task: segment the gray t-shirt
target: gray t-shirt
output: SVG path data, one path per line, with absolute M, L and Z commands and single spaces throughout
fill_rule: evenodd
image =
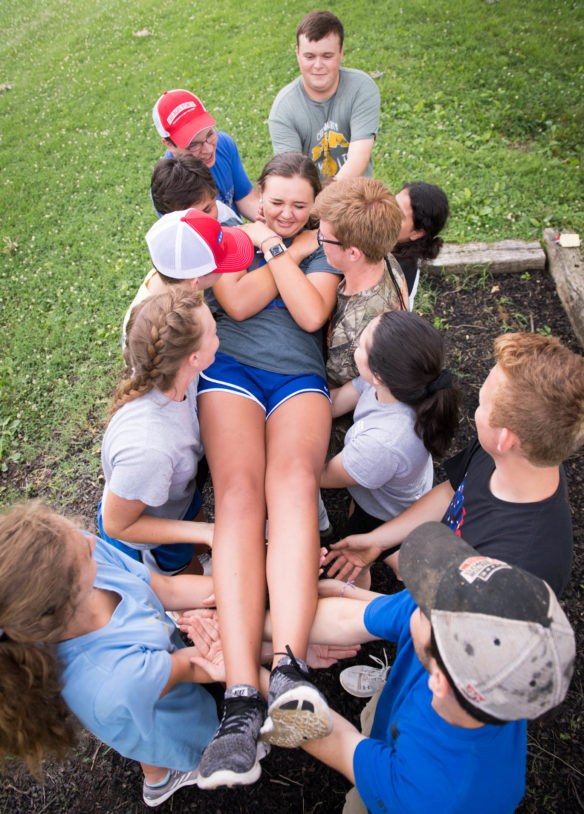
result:
M 106 498 L 109 488 L 116 495 L 127 500 L 139 500 L 146 504 L 145 514 L 172 519 L 182 519 L 194 496 L 198 463 L 203 454 L 196 408 L 197 377 L 188 387 L 185 399 L 181 402 L 172 401 L 155 389 L 122 406 L 113 416 L 105 432 L 101 451 L 102 465 L 106 481 L 102 501 Z M 127 543 L 138 550 L 152 548 L 155 544 Z
M 301 152 L 314 162 L 323 180 L 333 177 L 346 162 L 349 145 L 352 141 L 375 138 L 379 127 L 380 109 L 380 93 L 373 79 L 359 69 L 340 68 L 339 84 L 334 94 L 325 101 L 312 100 L 305 90 L 300 76 L 281 90 L 276 97 L 270 112 L 268 122 L 274 153 L 278 154 L 292 150 Z M 369 176 L 373 174 L 371 158 L 363 175 Z
M 415 410 L 402 402 L 380 403 L 377 399 L 374 387 L 359 377 L 351 383 L 361 395 L 354 413 L 354 423 L 346 434 L 342 460 L 345 470 L 360 485 L 348 487 L 348 491 L 357 504 L 368 513 L 384 521 L 395 517 L 433 487 L 433 465 L 431 455 L 415 432 Z
M 294 320 L 281 299 L 277 298 L 255 315 L 242 321 L 236 321 L 223 312 L 217 314 L 217 331 L 220 343 L 218 350 L 233 357 L 243 364 L 284 375 L 300 375 L 315 374 L 325 377 L 322 329 L 312 333 L 303 330 Z M 328 264 L 323 249 L 319 248 L 298 265 L 305 275 L 315 272 L 328 272 L 340 276 L 341 272 L 334 269 Z M 253 262 L 248 272 L 265 263 L 263 254 L 258 248 Z M 293 240 L 287 239 L 283 241 L 288 247 Z

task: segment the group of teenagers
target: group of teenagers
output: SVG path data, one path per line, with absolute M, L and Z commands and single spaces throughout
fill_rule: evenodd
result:
M 102 447 L 105 487 L 98 511 L 99 539 L 38 502 L 15 506 L 0 517 L 0 660 L 2 679 L 2 751 L 37 765 L 46 750 L 64 751 L 75 739 L 75 718 L 106 744 L 142 765 L 144 802 L 157 807 L 183 786 L 206 788 L 255 783 L 270 745 L 301 748 L 344 774 L 356 787 L 347 795 L 346 814 L 368 811 L 512 812 L 525 788 L 526 723 L 563 701 L 576 657 L 573 632 L 557 600 L 567 584 L 572 560 L 572 530 L 563 461 L 584 443 L 584 360 L 554 338 L 531 333 L 502 335 L 495 342 L 495 364 L 481 388 L 475 418 L 478 438 L 444 464 L 448 480 L 434 486 L 433 459 L 446 456 L 458 423 L 459 391 L 445 363 L 444 339 L 430 323 L 410 310 L 421 261 L 437 255 L 449 207 L 443 191 L 428 183 L 407 184 L 395 197 L 383 183 L 367 176 L 376 128 L 366 124 L 373 81 L 341 67 L 343 36 L 341 21 L 329 12 L 312 12 L 297 27 L 297 55 L 302 75 L 278 95 L 269 118 L 275 152 L 252 187 L 235 146 L 194 94 L 180 89 L 162 94 L 154 108 L 154 123 L 169 152 L 154 168 L 150 195 L 159 218 L 145 235 L 152 266 L 128 310 L 121 333 L 126 371 L 112 401 Z M 329 665 L 376 638 L 398 643 L 395 661 L 369 703 L 361 731 L 330 709 L 308 668 Z M 319 489 L 347 488 L 352 499 L 345 537 L 322 554 L 320 541 L 331 529 Z M 382 559 L 404 582 L 405 590 L 386 597 L 370 591 L 369 566 Z M 205 523 L 200 489 L 204 454 L 212 477 L 215 522 Z M 309 117 L 318 143 L 287 132 L 284 112 L 290 105 L 301 128 Z M 327 462 L 332 419 L 353 413 L 352 423 Z M 358 108 L 353 132 L 337 122 L 335 107 Z M 225 685 L 221 719 L 206 683 Z

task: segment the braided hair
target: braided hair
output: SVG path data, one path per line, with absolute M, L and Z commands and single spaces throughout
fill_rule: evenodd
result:
M 202 295 L 185 286 L 181 286 L 148 298 L 133 308 L 127 328 L 127 337 L 124 358 L 126 366 L 123 379 L 116 390 L 109 411 L 109 419 L 125 404 L 149 392 L 155 387 L 164 393 L 172 388 L 177 373 L 183 361 L 199 347 L 203 331 L 200 308 L 203 303 Z

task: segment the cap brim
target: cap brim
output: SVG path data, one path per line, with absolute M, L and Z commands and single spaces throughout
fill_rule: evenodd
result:
M 442 579 L 445 573 L 469 557 L 477 556 L 477 552 L 443 523 L 433 521 L 422 524 L 407 536 L 401 546 L 399 557 L 399 569 L 405 585 L 419 607 L 428 618 L 435 605 L 436 596 Z
M 216 125 L 215 119 L 206 111 L 199 114 L 196 118 L 186 122 L 172 133 L 171 138 L 174 143 L 181 149 L 186 149 L 195 135 L 206 128 L 210 128 Z
M 215 254 L 215 260 L 217 264 L 216 271 L 221 273 L 241 271 L 246 269 L 250 266 L 255 254 L 255 247 L 250 237 L 241 228 L 222 226 L 222 230 L 223 234 L 221 247 L 224 253 L 223 259 L 219 259 Z

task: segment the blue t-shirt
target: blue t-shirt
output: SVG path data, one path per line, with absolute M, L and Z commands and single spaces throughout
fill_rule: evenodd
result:
M 172 652 L 184 646 L 177 631 L 150 585 L 150 573 L 146 567 L 98 539 L 94 553 L 98 568 L 94 586 L 113 591 L 120 596 L 120 601 L 106 627 L 58 644 L 58 656 L 64 668 L 62 694 L 67 704 L 84 726 L 98 738 L 124 756 L 151 765 L 189 772 L 198 765 L 203 750 L 212 737 L 218 725 L 215 702 L 209 693 L 197 683 L 178 683 L 161 699 L 160 695 L 170 676 Z
M 353 764 L 357 788 L 364 803 L 370 812 L 399 812 L 403 814 L 417 814 L 434 811 L 443 814 L 509 814 L 515 810 L 524 794 L 526 758 L 526 721 L 519 721 L 500 726 L 488 725 L 475 729 L 453 726 L 437 714 L 431 706 L 432 694 L 428 686 L 428 674 L 415 653 L 409 627 L 410 618 L 417 606 L 407 590 L 374 600 L 366 608 L 364 622 L 367 630 L 378 637 L 397 642 L 398 652 L 376 710 L 371 736 L 358 744 L 354 753 Z
M 215 163 L 210 169 L 217 186 L 217 198 L 233 209 L 236 214 L 240 214 L 235 202 L 242 199 L 252 191 L 253 187 L 244 168 L 235 142 L 231 136 L 222 131 L 218 131 Z M 168 149 L 163 157 L 167 158 L 172 157 L 172 152 Z

